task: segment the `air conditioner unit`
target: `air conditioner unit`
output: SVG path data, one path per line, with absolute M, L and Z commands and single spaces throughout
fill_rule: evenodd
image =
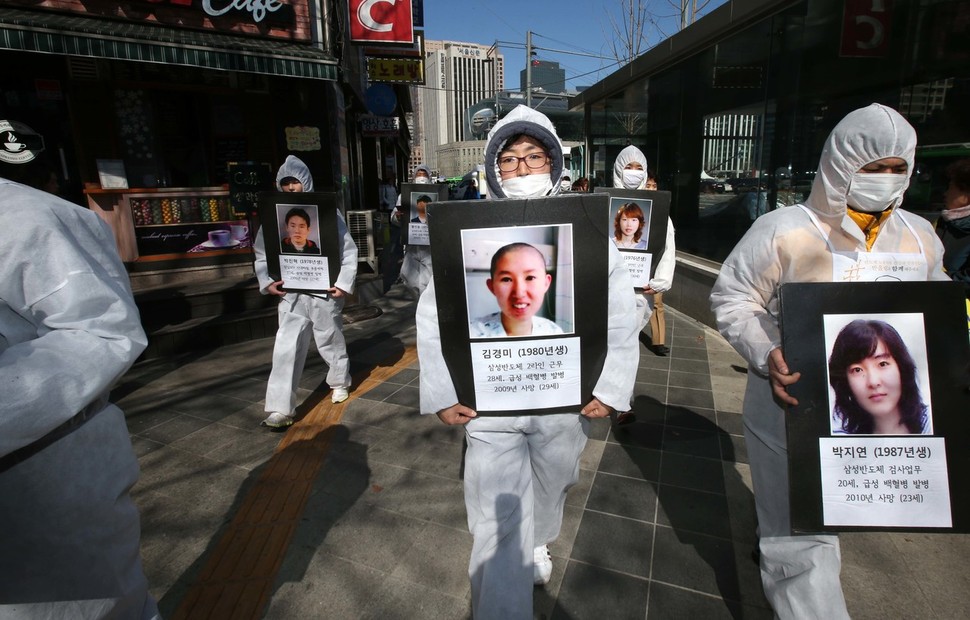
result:
M 358 248 L 358 263 L 363 262 L 369 266 L 373 273 L 377 273 L 377 259 L 373 231 L 373 221 L 374 211 L 369 210 L 347 211 L 347 221 L 350 232 Z

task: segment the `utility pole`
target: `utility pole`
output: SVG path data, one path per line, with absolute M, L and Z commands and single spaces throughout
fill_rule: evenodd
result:
M 527 105 L 530 109 L 532 106 L 532 32 L 527 30 L 526 49 L 526 91 Z
M 494 43 L 489 49 L 485 56 L 491 56 L 492 70 L 492 85 L 494 97 L 494 107 L 497 121 L 499 113 L 498 73 L 498 60 L 497 56 L 498 52 L 498 42 L 496 39 Z

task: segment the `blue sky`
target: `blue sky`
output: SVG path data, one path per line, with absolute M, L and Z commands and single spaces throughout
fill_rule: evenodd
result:
M 424 0 L 424 30 L 427 39 L 459 41 L 491 45 L 497 40 L 525 44 L 527 31 L 533 31 L 533 46 L 591 54 L 606 57 L 602 59 L 537 49 L 539 59 L 558 62 L 566 72 L 567 88 L 571 90 L 579 86 L 590 85 L 604 78 L 618 68 L 608 41 L 614 37 L 609 13 L 619 17 L 621 1 L 560 0 L 549 2 L 534 0 Z M 525 68 L 525 49 L 499 43 L 506 65 L 506 89 L 517 89 L 519 85 L 519 72 Z M 660 29 L 669 35 L 675 32 L 679 23 L 679 17 L 674 6 L 678 0 L 643 0 L 651 7 Z M 648 40 L 653 46 L 664 38 L 657 26 L 649 26 Z M 711 6 L 721 5 L 724 0 L 712 0 Z

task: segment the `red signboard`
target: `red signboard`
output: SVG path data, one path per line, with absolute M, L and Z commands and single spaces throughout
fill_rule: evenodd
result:
M 844 57 L 884 57 L 888 54 L 892 19 L 893 0 L 845 0 L 840 55 Z
M 411 0 L 349 0 L 348 4 L 349 12 L 351 40 L 355 42 L 382 43 L 413 43 L 414 35 Z

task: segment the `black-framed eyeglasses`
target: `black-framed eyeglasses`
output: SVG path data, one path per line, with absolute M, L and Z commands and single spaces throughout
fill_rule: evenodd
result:
M 536 152 L 520 157 L 509 155 L 499 157 L 498 162 L 499 170 L 503 172 L 511 172 L 517 169 L 520 161 L 524 161 L 526 165 L 529 169 L 539 169 L 545 166 L 549 161 L 549 156 L 543 152 Z

